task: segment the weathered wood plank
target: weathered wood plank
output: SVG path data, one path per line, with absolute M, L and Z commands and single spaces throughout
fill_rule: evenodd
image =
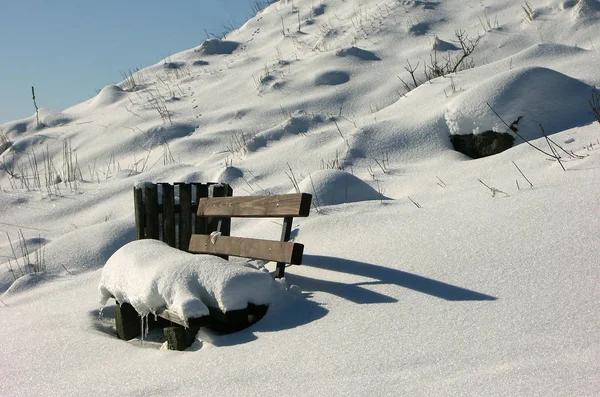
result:
M 185 319 L 176 313 L 165 308 L 157 311 L 156 315 L 173 323 L 180 325 L 184 327 L 189 327 L 191 326 L 198 327 L 210 325 L 213 320 L 210 316 L 207 316 L 196 318 Z
M 289 241 L 291 237 L 292 225 L 293 221 L 293 217 L 285 217 L 283 221 L 281 238 L 280 241 L 285 242 Z M 285 268 L 286 264 L 283 262 L 278 262 L 276 266 L 275 278 L 281 278 L 285 277 Z
M 211 216 L 218 217 L 305 217 L 309 215 L 312 196 L 306 193 L 293 194 L 249 197 L 226 197 L 218 198 L 200 199 L 197 215 L 207 217 Z
M 141 335 L 141 318 L 135 309 L 128 303 L 124 302 L 121 304 L 116 306 L 115 311 L 115 321 L 117 336 L 123 340 L 129 340 Z
M 219 217 L 210 219 L 208 230 L 208 235 L 214 231 L 219 231 L 222 235 L 226 236 L 230 236 L 231 226 L 231 221 L 230 217 Z M 233 194 L 232 188 L 228 185 L 221 184 L 219 185 L 212 185 L 212 198 L 221 197 L 229 197 Z M 218 226 L 220 221 L 220 227 Z
M 180 208 L 179 217 L 179 249 L 186 251 L 188 250 L 190 238 L 192 233 L 192 222 L 196 215 L 192 213 L 192 195 L 191 184 L 178 184 L 179 190 L 179 197 L 180 201 L 179 210 Z
M 156 314 L 156 315 L 181 326 L 185 327 L 189 326 L 187 320 L 183 318 L 174 312 L 171 311 L 165 308 L 164 309 L 158 310 Z
M 145 236 L 145 220 L 146 222 L 145 213 L 145 207 L 143 201 L 143 190 L 140 188 L 134 187 L 134 208 L 136 227 L 136 239 L 143 239 Z
M 196 335 L 200 327 L 195 327 L 185 328 L 178 326 L 174 326 L 172 327 L 165 327 L 163 331 L 165 339 L 167 342 L 167 346 L 169 350 L 183 351 L 189 347 L 194 343 L 196 339 Z
M 146 232 L 144 238 L 159 239 L 159 230 L 158 207 L 158 190 L 156 185 L 145 184 L 144 188 L 144 192 L 146 211 Z
M 194 216 L 194 234 L 208 234 L 208 221 L 206 218 Z M 209 194 L 208 184 L 202 184 L 198 183 L 194 185 L 196 189 L 195 204 L 196 210 L 198 205 L 201 198 L 208 198 Z
M 238 237 L 219 236 L 213 244 L 209 235 L 192 235 L 190 243 L 189 251 L 193 253 L 201 253 L 219 255 L 229 255 L 241 257 L 258 259 L 300 265 L 302 261 L 303 250 L 304 246 L 300 243 L 284 242 Z
M 231 217 L 209 217 L 211 218 L 206 218 L 208 222 L 208 230 L 207 234 L 210 234 L 215 231 L 220 232 L 222 236 L 230 236 L 231 228 Z M 221 184 L 215 184 L 211 186 L 211 197 L 228 197 L 232 195 L 232 189 L 229 185 Z M 228 260 L 230 256 L 226 255 L 220 255 L 223 259 Z
M 163 218 L 163 239 L 170 247 L 176 247 L 176 232 L 174 200 L 174 187 L 167 183 L 162 183 L 162 196 Z

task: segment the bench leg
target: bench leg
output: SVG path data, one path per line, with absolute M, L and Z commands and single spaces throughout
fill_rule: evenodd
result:
M 115 312 L 115 319 L 117 335 L 121 340 L 129 340 L 141 335 L 141 318 L 133 307 L 133 306 L 127 303 L 117 304 Z
M 165 339 L 167 340 L 168 349 L 171 350 L 183 351 L 193 344 L 195 340 L 200 327 L 192 327 L 186 328 L 179 326 L 175 326 L 171 327 L 167 327 L 163 330 Z
M 277 263 L 275 273 L 275 278 L 284 278 L 285 276 L 285 268 L 286 264 L 284 263 Z

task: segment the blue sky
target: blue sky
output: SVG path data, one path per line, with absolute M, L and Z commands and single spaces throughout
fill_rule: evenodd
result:
M 252 14 L 254 0 L 179 0 L 171 2 L 166 0 L 99 0 L 0 0 L 0 53 L 2 57 L 0 64 L 0 124 L 32 115 L 35 111 L 31 97 L 31 86 L 35 86 L 37 106 L 59 111 L 93 97 L 105 85 L 122 81 L 121 72 L 151 65 L 170 55 L 198 45 L 206 38 L 205 30 L 218 35 L 224 31 L 226 25 L 241 26 Z

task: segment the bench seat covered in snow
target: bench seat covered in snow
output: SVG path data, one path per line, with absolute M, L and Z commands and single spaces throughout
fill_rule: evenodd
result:
M 119 249 L 107 262 L 103 270 L 99 286 L 99 291 L 102 305 L 113 297 L 121 306 L 121 310 L 116 314 L 134 317 L 129 321 L 117 318 L 117 332 L 121 339 L 131 339 L 141 334 L 140 316 L 150 322 L 154 316 L 159 316 L 174 323 L 196 331 L 202 326 L 229 324 L 235 328 L 235 323 L 243 322 L 240 328 L 246 326 L 247 316 L 264 314 L 277 288 L 273 279 L 268 273 L 238 264 L 233 264 L 222 258 L 210 255 L 195 255 L 173 248 L 158 240 L 146 239 L 132 242 Z M 235 316 L 243 318 L 235 322 Z M 128 312 L 129 304 L 133 309 Z

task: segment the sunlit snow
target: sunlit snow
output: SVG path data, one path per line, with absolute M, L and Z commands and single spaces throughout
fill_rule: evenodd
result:
M 27 118 L 0 125 L 0 339 L 0 396 L 66 395 L 351 396 L 559 396 L 596 395 L 600 389 L 600 299 L 598 257 L 600 238 L 600 126 L 591 111 L 600 86 L 600 2 L 596 0 L 540 0 L 518 1 L 279 0 L 222 40 L 212 39 L 138 71 L 119 84 L 107 85 L 93 98 L 67 109 L 43 110 Z M 156 242 L 136 242 L 132 186 L 146 182 L 224 182 L 232 185 L 236 197 L 301 191 L 314 194 L 310 217 L 294 219 L 292 237 L 305 245 L 303 265 L 286 268 L 287 289 L 260 271 L 177 252 Z M 160 335 L 126 342 L 115 338 L 113 299 L 100 311 L 98 284 L 104 297 L 115 294 L 148 313 L 167 303 L 187 316 L 207 312 L 197 296 L 213 299 L 223 308 L 237 308 L 248 302 L 271 302 L 266 317 L 244 330 L 227 336 L 203 329 L 196 337 L 203 342 L 185 352 L 160 351 Z M 450 135 L 494 131 L 514 133 L 507 126 L 521 117 L 514 146 L 498 155 L 473 160 L 453 150 Z M 279 240 L 282 225 L 270 219 L 235 219 L 232 235 Z M 478 44 L 456 72 L 437 77 L 430 72 L 434 62 L 456 61 L 462 52 L 457 34 Z

